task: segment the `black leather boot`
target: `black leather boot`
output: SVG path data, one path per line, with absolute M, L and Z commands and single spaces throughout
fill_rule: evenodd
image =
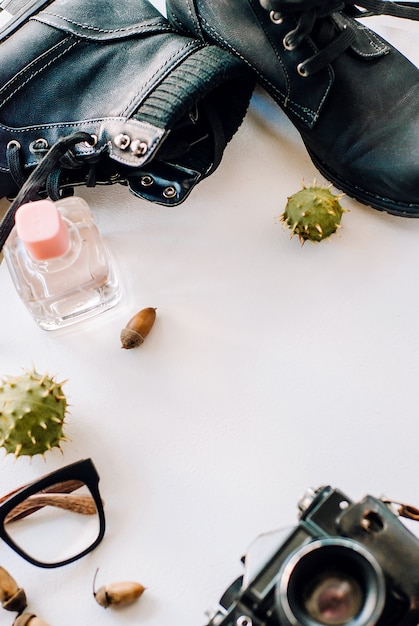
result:
M 225 148 L 243 120 L 254 88 L 254 77 L 242 62 L 218 46 L 181 34 L 146 0 L 9 0 L 7 10 L 0 7 L 0 196 L 17 196 L 0 228 L 0 250 L 14 223 L 14 212 L 19 204 L 38 198 L 38 193 L 54 199 L 70 192 L 73 186 L 120 183 L 128 186 L 133 194 L 153 202 L 170 206 L 181 203 L 199 181 L 211 174 L 219 164 Z
M 359 17 L 382 13 L 415 19 L 419 19 L 419 8 L 377 0 L 362 0 L 356 4 L 366 10 L 360 13 L 351 0 L 345 3 L 332 0 L 167 0 L 167 15 L 174 25 L 233 52 L 250 66 L 259 81 L 286 113 L 299 131 L 312 160 L 320 172 L 337 187 L 361 202 L 396 215 L 419 217 L 419 70 L 392 46 L 366 27 Z

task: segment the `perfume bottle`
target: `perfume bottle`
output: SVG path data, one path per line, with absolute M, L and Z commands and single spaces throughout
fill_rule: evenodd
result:
M 4 247 L 4 255 L 13 281 L 20 297 L 40 327 L 45 330 L 55 330 L 88 318 L 114 306 L 120 300 L 120 288 L 107 250 L 102 240 L 89 207 L 81 197 L 71 197 L 54 202 L 50 200 L 40 200 L 22 205 L 16 212 L 15 225 Z

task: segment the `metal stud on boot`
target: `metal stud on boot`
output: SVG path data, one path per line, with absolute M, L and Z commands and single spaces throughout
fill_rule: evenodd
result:
M 389 43 L 367 28 L 361 19 L 379 13 L 419 20 L 419 8 L 381 0 L 362 0 L 355 4 L 366 10 L 361 13 L 352 0 L 343 3 L 337 0 L 236 0 L 228 2 L 221 0 L 167 0 L 167 14 L 174 25 L 229 50 L 246 62 L 259 81 L 286 113 L 298 130 L 313 162 L 322 174 L 337 187 L 364 204 L 399 216 L 419 217 L 419 70 Z

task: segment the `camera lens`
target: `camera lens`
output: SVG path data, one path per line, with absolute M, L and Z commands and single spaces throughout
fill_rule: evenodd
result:
M 289 557 L 281 569 L 276 587 L 276 610 L 281 624 L 295 626 L 363 626 L 376 622 L 383 609 L 385 597 L 385 583 L 381 569 L 376 560 L 362 545 L 349 539 L 336 537 L 313 541 L 301 547 Z
M 341 625 L 345 624 L 350 621 L 358 615 L 363 605 L 363 593 L 361 588 L 356 580 L 344 572 L 336 570 L 324 573 L 315 579 L 303 592 L 303 600 L 305 609 L 308 615 L 317 622 L 326 626 Z

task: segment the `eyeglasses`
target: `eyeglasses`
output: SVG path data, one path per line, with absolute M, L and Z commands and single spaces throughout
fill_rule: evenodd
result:
M 59 567 L 75 561 L 92 551 L 102 540 L 105 530 L 105 520 L 103 506 L 98 487 L 99 476 L 90 458 L 69 465 L 45 476 L 0 498 L 0 536 L 15 552 L 34 565 L 45 568 Z

